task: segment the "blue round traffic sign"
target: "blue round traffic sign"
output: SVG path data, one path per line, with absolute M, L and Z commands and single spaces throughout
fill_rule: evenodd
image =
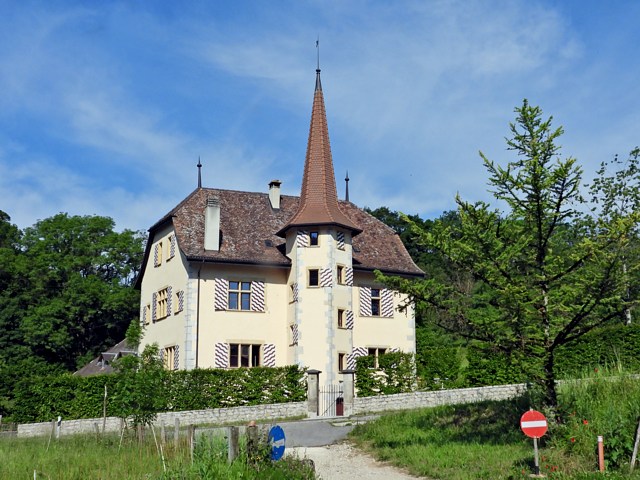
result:
M 271 448 L 271 460 L 279 460 L 283 456 L 285 449 L 285 435 L 283 429 L 279 426 L 276 425 L 270 429 L 268 436 L 268 441 Z

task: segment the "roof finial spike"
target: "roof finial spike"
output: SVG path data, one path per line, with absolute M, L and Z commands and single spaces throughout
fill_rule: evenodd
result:
M 197 167 L 198 169 L 198 188 L 202 188 L 201 173 L 201 169 L 202 165 L 200 160 L 200 156 L 199 155 Z
M 319 35 L 316 42 L 317 54 L 317 60 L 316 79 L 316 83 L 315 90 L 317 91 L 321 91 L 322 89 L 320 78 L 320 72 L 321 72 L 319 64 Z
M 349 199 L 349 180 L 348 169 L 346 172 L 345 182 L 346 184 L 346 190 L 345 199 L 347 202 L 351 201 Z

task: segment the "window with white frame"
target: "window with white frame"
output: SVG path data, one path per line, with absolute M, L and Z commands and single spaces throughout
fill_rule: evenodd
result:
M 228 298 L 228 310 L 244 310 L 249 311 L 251 308 L 252 282 L 248 281 L 229 281 Z
M 229 346 L 229 367 L 233 368 L 244 367 L 256 367 L 261 365 L 261 344 L 249 344 L 231 343 Z
M 374 364 L 375 368 L 379 368 L 379 356 L 385 354 L 387 350 L 386 348 L 372 347 L 368 349 L 368 355 L 374 357 Z

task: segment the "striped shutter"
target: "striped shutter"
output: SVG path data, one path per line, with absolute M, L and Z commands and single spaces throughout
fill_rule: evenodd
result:
M 178 370 L 179 368 L 179 347 L 177 344 L 174 348 L 174 359 L 173 370 Z
M 265 285 L 263 281 L 253 281 L 251 287 L 251 306 L 250 304 L 251 311 L 260 312 L 265 312 Z
M 229 344 L 220 342 L 215 344 L 214 351 L 215 356 L 214 361 L 214 368 L 227 368 L 229 365 Z
M 152 293 L 152 322 L 155 323 L 157 319 L 157 292 Z
M 393 348 L 388 349 L 389 353 L 396 353 L 400 352 L 400 349 L 395 347 Z
M 290 326 L 292 333 L 292 345 L 298 345 L 299 337 L 298 325 L 297 324 L 293 324 Z
M 351 267 L 345 267 L 345 285 L 349 286 L 353 286 L 353 268 Z
M 298 302 L 299 298 L 299 288 L 298 283 L 293 283 L 292 286 L 292 288 L 293 302 Z
M 269 367 L 276 367 L 276 353 L 274 344 L 264 344 L 263 349 L 263 360 L 264 366 Z
M 172 313 L 172 287 L 170 286 L 168 287 L 167 288 L 167 300 L 166 307 L 167 305 L 167 309 L 166 312 L 169 317 Z
M 183 290 L 179 290 L 177 294 L 178 305 L 177 307 L 176 314 L 184 309 L 184 292 Z
M 386 317 L 394 317 L 394 312 L 393 291 L 386 289 L 381 289 L 381 316 Z
M 345 325 L 347 329 L 353 329 L 354 323 L 354 312 L 350 310 L 346 310 L 345 312 L 346 320 Z
M 141 314 L 142 324 L 145 325 L 147 324 L 147 310 L 146 306 L 143 306 L 142 309 Z
M 166 349 L 161 349 L 160 352 L 160 359 L 164 366 L 165 350 Z
M 296 241 L 297 247 L 302 248 L 307 247 L 309 243 L 309 236 L 308 231 L 300 230 L 297 233 L 297 237 Z
M 337 231 L 337 248 L 341 250 L 344 250 L 345 248 L 345 236 L 344 232 L 339 231 L 338 233 Z
M 170 247 L 169 258 L 173 258 L 175 255 L 176 239 L 175 235 L 171 235 L 169 239 L 170 245 Z
M 347 355 L 347 370 L 355 370 L 356 364 L 356 358 L 367 355 L 368 351 L 367 347 L 355 347 L 352 349 L 352 353 Z
M 360 287 L 360 316 L 372 316 L 371 307 L 371 289 L 368 287 Z
M 159 244 L 156 244 L 154 247 L 154 267 L 158 267 L 159 265 Z
M 320 269 L 320 286 L 323 287 L 332 287 L 333 283 L 332 281 L 332 277 L 333 273 L 331 268 Z
M 228 304 L 228 280 L 220 278 L 215 278 L 214 282 L 215 290 L 214 306 L 216 311 L 220 311 L 227 310 Z

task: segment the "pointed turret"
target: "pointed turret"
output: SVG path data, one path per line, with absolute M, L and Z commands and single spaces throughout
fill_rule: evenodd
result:
M 315 90 L 307 150 L 306 155 L 299 206 L 297 211 L 289 221 L 277 234 L 282 237 L 286 236 L 286 231 L 294 227 L 308 226 L 331 225 L 339 226 L 351 230 L 354 236 L 362 231 L 339 208 L 325 109 L 319 69 L 317 69 Z

